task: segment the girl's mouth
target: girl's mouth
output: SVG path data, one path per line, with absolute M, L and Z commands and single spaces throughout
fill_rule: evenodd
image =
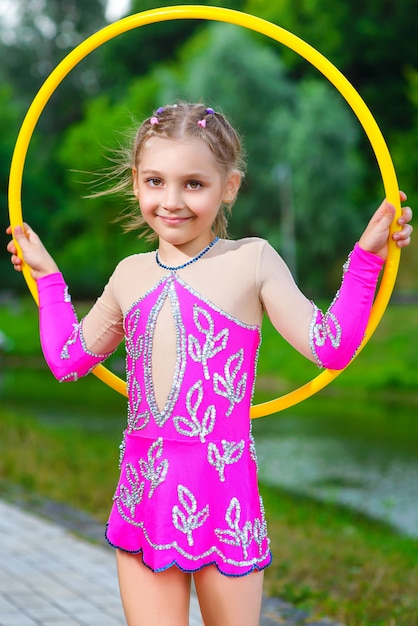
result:
M 186 217 L 181 217 L 173 216 L 171 217 L 158 215 L 159 219 L 164 223 L 168 225 L 173 226 L 185 223 L 190 218 Z

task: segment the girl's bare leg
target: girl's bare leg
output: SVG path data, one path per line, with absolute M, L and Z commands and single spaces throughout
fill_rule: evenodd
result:
M 117 550 L 117 562 L 119 583 L 122 602 L 128 626 L 189 626 L 189 612 L 191 579 L 190 575 L 184 573 L 176 567 L 172 567 L 162 572 L 154 573 L 142 563 L 142 555 L 136 555 Z
M 263 583 L 264 576 L 263 571 L 257 571 L 242 577 L 228 577 L 219 573 L 216 566 L 207 566 L 194 574 L 195 585 L 205 626 L 258 626 L 260 619 Z

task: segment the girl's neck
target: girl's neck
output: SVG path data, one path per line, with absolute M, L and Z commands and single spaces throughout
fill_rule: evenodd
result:
M 198 241 L 196 240 L 187 244 L 177 246 L 160 239 L 158 249 L 156 252 L 156 259 L 158 264 L 166 269 L 178 269 L 195 262 L 200 258 L 217 242 L 218 238 L 212 232 L 210 238 L 205 238 Z

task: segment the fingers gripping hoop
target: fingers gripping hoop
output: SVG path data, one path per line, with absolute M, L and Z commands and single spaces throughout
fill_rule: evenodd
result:
M 210 6 L 186 5 L 159 8 L 132 15 L 113 23 L 92 35 L 70 52 L 52 72 L 46 80 L 35 97 L 25 117 L 16 142 L 10 171 L 9 198 L 10 221 L 12 228 L 22 224 L 21 191 L 24 165 L 30 141 L 38 120 L 54 91 L 71 70 L 90 53 L 107 41 L 127 31 L 149 24 L 180 19 L 200 19 L 230 23 L 262 34 L 290 48 L 308 61 L 333 84 L 353 110 L 367 135 L 375 154 L 383 181 L 386 198 L 397 208 L 397 218 L 401 212 L 397 179 L 392 161 L 384 139 L 377 124 L 361 97 L 349 82 L 334 65 L 315 49 L 301 39 L 280 27 L 257 17 L 229 9 Z M 255 418 L 281 411 L 309 397 L 326 386 L 342 372 L 334 370 L 326 370 L 304 385 L 281 397 L 251 407 L 251 417 Z M 391 239 L 388 257 L 380 286 L 374 303 L 362 348 L 374 332 L 387 306 L 394 286 L 400 259 L 400 250 Z M 120 393 L 126 395 L 126 383 L 100 364 L 93 371 L 97 377 Z M 26 266 L 23 270 L 25 279 L 34 298 L 38 302 L 37 287 Z

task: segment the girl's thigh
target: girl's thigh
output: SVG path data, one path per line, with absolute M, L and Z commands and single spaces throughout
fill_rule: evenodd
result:
M 262 571 L 257 571 L 241 577 L 230 577 L 220 574 L 215 566 L 207 566 L 194 574 L 195 585 L 205 626 L 259 626 L 264 575 Z
M 144 565 L 141 555 L 132 554 L 116 550 L 119 583 L 122 602 L 128 626 L 189 626 L 189 612 L 191 577 L 174 566 L 162 572 L 155 573 Z

